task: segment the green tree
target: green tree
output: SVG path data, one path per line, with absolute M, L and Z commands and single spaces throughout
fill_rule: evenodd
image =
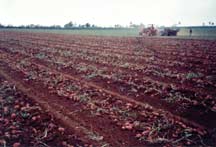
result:
M 86 28 L 87 28 L 91 27 L 90 23 L 87 23 L 85 24 Z
M 71 21 L 63 26 L 65 27 L 63 28 L 73 28 L 74 25 L 72 21 Z

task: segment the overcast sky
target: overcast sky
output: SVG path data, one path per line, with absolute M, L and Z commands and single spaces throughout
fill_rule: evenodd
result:
M 126 25 L 131 22 L 136 23 L 152 24 L 165 25 L 172 25 L 180 21 L 183 25 L 200 25 L 204 22 L 212 21 L 216 23 L 216 0 L 0 0 L 0 23 L 6 25 L 10 24 L 15 25 L 28 24 L 32 24 L 51 25 L 56 24 L 63 25 L 68 22 L 71 21 L 81 24 L 88 22 L 92 24 L 102 25 L 107 26 L 117 24 Z

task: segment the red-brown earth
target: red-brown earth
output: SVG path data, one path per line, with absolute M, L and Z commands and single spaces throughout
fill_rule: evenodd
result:
M 0 134 L 1 144 L 26 146 L 57 146 L 145 146 L 215 146 L 216 140 L 216 40 L 197 40 L 166 38 L 140 38 L 77 36 L 42 33 L 36 33 L 8 31 L 0 31 L 0 62 L 1 94 L 1 112 L 0 116 L 2 123 L 0 124 L 1 130 Z M 9 87 L 9 91 L 4 91 L 5 87 Z M 14 122 L 20 124 L 14 127 Z M 49 124 L 55 127 L 50 128 Z M 6 109 L 11 110 L 6 113 Z

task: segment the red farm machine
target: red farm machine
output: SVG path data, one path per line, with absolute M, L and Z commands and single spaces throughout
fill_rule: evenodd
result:
M 149 25 L 147 26 L 149 27 L 143 28 L 141 29 L 139 33 L 140 36 L 157 36 L 155 35 L 164 36 L 177 36 L 177 34 L 179 31 L 179 29 L 177 28 L 172 28 L 174 27 L 168 28 L 155 28 L 153 24 Z
M 150 25 L 146 28 L 142 28 L 139 33 L 140 36 L 156 36 L 157 34 L 157 28 L 156 30 L 153 24 Z

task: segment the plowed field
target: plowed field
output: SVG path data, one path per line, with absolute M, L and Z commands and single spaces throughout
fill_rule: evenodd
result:
M 210 40 L 162 38 L 118 37 L 104 37 L 84 36 L 8 31 L 1 31 L 0 36 L 0 99 L 1 103 L 0 110 L 0 133 L 1 145 L 36 146 L 87 146 L 168 146 L 214 146 L 216 142 L 216 41 Z M 26 139 L 22 139 L 24 135 L 30 136 Z

